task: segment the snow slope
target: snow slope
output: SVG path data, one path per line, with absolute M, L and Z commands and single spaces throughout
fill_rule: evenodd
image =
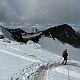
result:
M 52 52 L 53 53 L 57 54 L 57 55 L 61 56 L 63 51 L 66 49 L 68 50 L 69 58 L 75 60 L 80 61 L 80 49 L 74 47 L 68 44 L 64 44 L 57 40 L 58 39 L 53 40 L 52 38 L 44 37 L 40 39 L 39 43 L 42 47 L 43 48 L 44 48 Z
M 3 79 L 1 80 L 6 80 L 10 75 L 16 73 L 14 72 L 24 67 L 33 63 L 34 62 L 38 62 L 38 60 L 35 60 L 31 58 L 23 56 L 19 54 L 16 54 L 20 52 L 16 51 L 12 51 L 10 48 L 0 44 L 0 80 Z
M 68 60 L 68 65 L 62 65 L 61 63 L 63 59 L 62 57 L 55 54 L 47 50 L 42 48 L 39 44 L 36 44 L 32 42 L 30 42 L 27 44 L 20 43 L 13 41 L 12 41 L 9 43 L 5 42 L 2 40 L 0 40 L 0 80 L 80 80 L 80 63 L 78 61 L 72 60 Z M 57 46 L 60 46 L 61 43 L 57 43 L 60 44 Z M 77 49 L 74 50 L 78 51 Z M 68 48 L 70 48 L 69 46 Z
M 36 43 L 34 47 L 34 44 L 31 44 L 26 46 L 26 44 L 20 44 L 20 43 L 14 42 L 13 41 L 11 43 L 3 42 L 3 40 L 0 40 L 0 60 L 1 62 L 0 62 L 0 76 L 1 76 L 0 78 L 4 80 L 6 80 L 6 78 L 8 78 L 11 74 L 15 73 L 15 71 L 19 70 L 19 69 L 23 68 L 23 67 L 28 66 L 34 63 L 43 63 L 39 58 L 40 58 L 40 56 L 42 57 L 41 54 L 40 54 L 40 56 L 36 56 L 37 53 L 35 53 L 33 54 L 33 52 L 35 52 L 36 51 L 39 52 L 38 55 L 39 55 L 39 53 L 41 53 L 42 50 L 40 51 L 40 50 L 37 51 L 36 47 L 37 48 L 41 46 L 38 46 Z M 44 55 L 43 55 L 43 59 L 44 59 Z M 34 51 L 33 51 L 34 50 Z M 33 51 L 33 52 L 32 51 Z M 48 52 L 47 53 L 48 53 Z M 46 60 L 47 60 L 47 59 Z
M 58 66 L 53 68 L 49 70 L 48 69 L 49 80 L 80 80 L 80 69 L 79 71 L 80 67 L 80 64 L 79 66 L 75 65 L 67 64 L 69 65 L 63 66 Z

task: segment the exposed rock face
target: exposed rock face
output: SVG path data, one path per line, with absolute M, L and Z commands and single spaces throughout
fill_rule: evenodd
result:
M 46 37 L 49 37 L 54 39 L 55 41 L 55 37 L 56 38 L 63 43 L 69 43 L 69 44 L 74 46 L 75 47 L 80 47 L 80 33 L 75 31 L 72 27 L 67 24 L 62 24 L 64 25 L 60 25 L 58 26 L 52 27 L 43 31 L 39 33 L 40 32 L 35 33 L 27 33 L 24 31 L 20 29 L 8 29 L 1 27 L 6 30 L 10 33 L 12 38 L 17 41 L 20 42 L 28 43 L 26 42 L 29 40 L 31 40 L 36 43 L 39 41 L 39 37 L 40 39 L 43 34 L 45 38 Z M 22 36 L 23 32 L 26 36 L 25 38 Z M 29 34 L 31 36 L 27 37 L 28 34 Z
M 50 34 L 53 39 L 57 38 L 59 40 L 63 43 L 68 43 L 76 47 L 80 47 L 80 33 L 76 32 L 73 28 L 72 30 L 72 27 L 66 24 L 64 24 L 62 25 L 50 28 L 44 31 L 43 33 L 45 36 L 49 36 L 50 38 Z
M 11 40 L 15 40 L 19 42 L 24 42 L 22 37 L 22 33 L 27 33 L 19 28 L 17 29 L 11 29 L 5 28 L 1 26 L 3 34 L 4 34 L 4 36 Z

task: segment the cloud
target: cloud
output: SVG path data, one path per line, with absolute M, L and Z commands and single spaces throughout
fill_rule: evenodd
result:
M 37 23 L 75 23 L 80 22 L 80 0 L 1 0 L 0 3 L 0 21 L 25 21 Z

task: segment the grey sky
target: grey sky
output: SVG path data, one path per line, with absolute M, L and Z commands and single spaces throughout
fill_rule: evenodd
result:
M 6 22 L 7 21 L 25 21 L 37 23 L 69 23 L 67 22 L 72 23 L 79 23 L 80 21 L 80 0 L 0 0 L 0 21 Z

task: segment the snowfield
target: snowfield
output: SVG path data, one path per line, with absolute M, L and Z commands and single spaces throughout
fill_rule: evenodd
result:
M 42 48 L 42 46 L 38 44 L 34 43 L 31 41 L 30 41 L 26 44 L 21 43 L 13 41 L 12 41 L 9 43 L 5 41 L 2 39 L 0 39 L 0 80 L 80 80 L 80 62 L 78 61 L 74 61 L 76 60 L 69 59 L 67 65 L 62 65 L 61 63 L 63 59 L 61 56 L 57 55 L 54 53 L 49 51 L 49 50 Z M 73 48 L 68 45 L 67 44 L 67 48 L 76 50 L 80 51 L 80 50 L 79 50 L 75 48 Z M 60 41 L 59 43 L 58 41 L 58 46 L 61 45 Z M 63 48 L 65 46 L 64 44 Z
M 76 48 L 66 43 L 64 44 L 57 40 L 58 39 L 53 40 L 52 38 L 44 37 L 41 39 L 40 38 L 39 44 L 43 46 L 42 47 L 52 52 L 52 53 L 56 53 L 54 54 L 61 56 L 63 51 L 66 49 L 68 50 L 69 58 L 69 59 L 73 60 L 71 59 L 78 61 L 80 61 L 80 48 Z

